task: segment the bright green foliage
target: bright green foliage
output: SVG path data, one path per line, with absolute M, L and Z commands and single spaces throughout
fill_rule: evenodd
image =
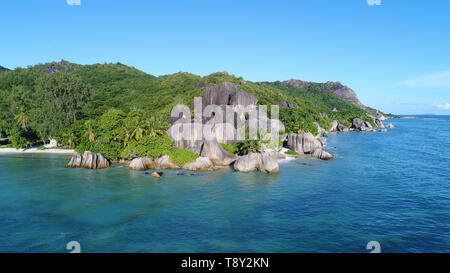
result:
M 232 155 L 233 155 L 237 154 L 238 150 L 236 146 L 227 144 L 220 144 L 224 150 L 231 154 Z
M 246 140 L 244 141 L 235 143 L 235 146 L 237 150 L 237 154 L 240 155 L 246 155 L 252 153 L 256 153 L 261 152 L 261 148 L 260 143 L 258 140 Z
M 285 153 L 288 155 L 297 155 L 299 154 L 295 151 L 291 149 L 290 149 Z
M 168 153 L 169 155 L 169 159 L 173 162 L 180 166 L 182 166 L 188 163 L 195 161 L 200 155 L 189 150 L 185 150 L 180 148 L 174 148 Z

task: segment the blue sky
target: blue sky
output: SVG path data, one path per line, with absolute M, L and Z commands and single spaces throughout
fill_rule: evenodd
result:
M 184 71 L 202 75 L 224 70 L 252 81 L 266 81 L 285 80 L 293 78 L 317 82 L 340 81 L 355 90 L 364 104 L 389 112 L 404 114 L 437 113 L 450 115 L 450 20 L 448 14 L 450 10 L 450 1 L 424 0 L 381 0 L 381 5 L 368 5 L 367 0 L 310 0 L 306 1 L 266 0 L 196 1 L 142 0 L 83 0 L 77 5 L 78 0 L 8 0 L 1 3 L 0 10 L 1 26 L 0 65 L 12 68 L 63 59 L 82 64 L 113 62 L 122 62 L 154 75 L 161 75 Z

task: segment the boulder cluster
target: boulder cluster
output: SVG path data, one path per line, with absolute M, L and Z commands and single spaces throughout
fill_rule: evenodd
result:
M 110 165 L 110 161 L 101 154 L 95 153 L 89 151 L 85 151 L 83 155 L 75 154 L 74 154 L 69 162 L 66 166 L 66 168 L 78 168 L 97 169 L 108 168 Z
M 135 158 L 130 161 L 123 161 L 124 165 L 132 170 L 163 169 L 183 169 L 191 171 L 210 171 L 215 170 L 219 167 L 232 166 L 234 170 L 242 172 L 259 171 L 263 173 L 279 173 L 279 167 L 278 160 L 286 158 L 284 154 L 271 150 L 239 156 L 233 155 L 224 150 L 221 144 L 235 144 L 236 136 L 243 127 L 254 122 L 259 125 L 264 124 L 268 130 L 273 129 L 284 132 L 285 128 L 281 121 L 268 118 L 264 111 L 260 112 L 257 105 L 258 99 L 253 95 L 242 90 L 238 90 L 239 85 L 226 82 L 221 84 L 208 87 L 203 83 L 199 84 L 194 88 L 205 88 L 203 97 L 193 103 L 190 110 L 200 106 L 203 111 L 211 105 L 224 112 L 223 118 L 217 118 L 214 112 L 208 117 L 203 116 L 193 122 L 186 117 L 191 113 L 182 113 L 177 117 L 172 117 L 169 121 L 172 125 L 168 132 L 176 146 L 200 154 L 198 158 L 193 162 L 180 166 L 170 160 L 169 155 L 164 155 L 153 160 L 149 158 Z M 287 134 L 280 136 L 280 141 L 284 142 L 285 146 L 301 155 L 306 155 L 323 160 L 329 160 L 335 157 L 324 149 L 324 143 L 323 138 L 330 132 L 347 132 L 351 131 L 364 132 L 376 131 L 369 122 L 364 122 L 358 118 L 354 118 L 349 129 L 334 119 L 329 130 L 324 129 L 315 121 L 318 131 L 317 137 L 310 133 L 294 134 Z M 87 151 L 82 155 L 74 154 L 66 168 L 82 168 L 95 169 L 106 168 L 110 167 L 110 161 L 100 154 Z M 384 117 L 374 116 L 373 123 L 384 132 L 389 128 L 395 128 L 392 124 L 385 126 L 382 121 Z M 213 138 L 203 138 L 202 125 L 210 125 Z M 279 102 L 278 105 L 284 108 L 295 108 L 296 106 L 288 102 Z M 228 114 L 233 116 L 234 124 L 226 124 Z M 185 128 L 191 136 L 186 138 L 183 134 Z M 154 172 L 152 177 L 161 177 L 162 173 Z M 340 85 L 332 85 L 340 87 L 336 91 L 342 89 Z M 224 129 L 223 124 L 229 125 Z M 244 107 L 247 111 L 241 111 Z M 294 82 L 300 84 L 304 82 Z

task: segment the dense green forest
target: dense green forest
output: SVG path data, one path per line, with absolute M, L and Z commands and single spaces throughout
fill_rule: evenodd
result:
M 365 121 L 372 121 L 365 111 L 338 97 L 329 91 L 323 91 L 323 84 L 313 84 L 306 89 L 277 82 L 251 82 L 227 73 L 216 73 L 203 77 L 187 73 L 179 73 L 156 77 L 120 63 L 108 64 L 80 65 L 63 61 L 58 63 L 44 64 L 0 72 L 0 138 L 8 138 L 11 146 L 18 148 L 45 142 L 55 137 L 63 147 L 74 148 L 79 152 L 89 150 L 102 153 L 111 159 L 130 158 L 137 156 L 156 157 L 163 154 L 170 154 L 172 159 L 180 164 L 194 159 L 198 155 L 174 147 L 166 132 L 169 127 L 168 120 L 172 107 L 178 104 L 190 105 L 195 97 L 202 96 L 205 87 L 196 88 L 202 82 L 208 86 L 225 82 L 231 82 L 239 85 L 239 89 L 252 93 L 258 98 L 258 105 L 272 105 L 278 102 L 290 102 L 296 108 L 280 108 L 280 120 L 286 125 L 286 132 L 308 132 L 317 133 L 317 129 L 313 122 L 318 122 L 323 128 L 330 128 L 332 120 L 337 120 L 346 126 L 350 125 L 352 119 L 358 117 Z

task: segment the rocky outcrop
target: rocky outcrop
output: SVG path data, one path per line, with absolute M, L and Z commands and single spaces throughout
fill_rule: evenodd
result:
M 373 132 L 374 130 L 369 122 L 364 122 L 360 119 L 358 118 L 354 118 L 352 124 L 351 129 L 352 131 L 363 132 Z
M 278 159 L 276 155 L 269 153 L 262 153 L 261 156 L 261 162 L 259 166 L 259 171 L 263 173 L 279 173 L 279 168 Z
M 132 170 L 137 170 L 158 169 L 178 169 L 179 167 L 178 165 L 170 161 L 169 156 L 170 155 L 164 155 L 160 157 L 153 161 L 151 159 L 147 158 L 135 158 L 129 163 L 128 168 Z
M 234 95 L 237 91 L 237 90 L 236 86 L 232 83 L 228 82 L 225 82 L 218 85 L 215 84 L 205 90 L 202 101 L 203 105 L 203 109 L 204 108 L 209 105 L 228 105 L 230 100 L 231 95 Z
M 327 134 L 328 133 L 326 129 L 322 128 L 317 122 L 314 122 L 314 123 L 316 126 L 318 130 L 318 135 L 315 137 L 325 137 Z
M 364 122 L 364 125 L 366 128 L 373 129 L 372 124 L 371 126 L 370 122 Z
M 357 95 L 353 90 L 339 82 L 327 82 L 322 85 L 322 91 L 328 91 L 332 92 L 337 96 L 345 100 L 350 102 L 355 105 L 363 109 L 367 109 L 366 108 L 359 100 Z M 299 80 L 291 79 L 292 80 L 285 81 L 282 83 L 293 85 L 303 89 L 307 89 L 311 86 L 311 82 L 308 82 Z
M 312 156 L 320 159 L 327 160 L 334 158 L 334 157 L 323 149 L 323 144 L 320 140 L 316 138 L 310 133 L 304 134 L 289 134 L 288 139 L 288 143 L 289 147 L 295 151 L 300 154 L 308 154 Z
M 74 154 L 69 162 L 66 166 L 66 168 L 77 168 L 81 167 L 82 157 L 82 156 L 78 154 Z
M 389 124 L 388 124 L 384 127 L 388 128 L 392 128 L 391 129 L 396 127 L 391 123 Z
M 258 170 L 263 173 L 279 173 L 279 167 L 278 160 L 273 154 L 265 153 L 252 153 L 247 155 L 241 156 L 234 162 L 233 166 L 234 170 L 241 172 L 252 172 Z
M 323 160 L 330 160 L 336 157 L 332 155 L 323 149 L 321 148 L 319 149 L 315 149 L 312 154 L 313 157 Z
M 214 140 L 205 140 L 202 147 L 201 154 L 202 157 L 207 157 L 212 161 L 215 166 L 228 166 L 234 162 L 236 160 L 235 157 L 230 154 L 224 150 L 220 144 L 218 143 L 217 139 L 212 139 Z
M 289 102 L 277 102 L 276 104 L 281 108 L 295 108 L 297 107 L 293 104 Z
M 175 124 L 168 129 L 168 134 L 175 143 L 176 146 L 183 149 L 189 150 L 195 153 L 200 153 L 203 143 L 203 138 L 202 125 L 194 123 L 188 123 L 187 119 L 182 118 L 173 123 Z M 191 133 L 188 138 L 183 138 L 183 133 L 185 130 Z
M 154 167 L 156 168 L 163 169 L 176 169 L 180 168 L 178 165 L 170 161 L 169 156 L 170 155 L 164 155 L 156 159 L 154 163 L 155 163 Z
M 135 158 L 129 163 L 128 168 L 132 170 L 145 170 L 152 167 L 153 161 L 147 158 Z
M 261 158 L 260 154 L 255 153 L 251 153 L 251 154 L 240 156 L 237 158 L 233 165 L 234 170 L 241 172 L 252 172 L 258 170 L 259 167 L 261 163 Z
M 364 126 L 364 124 L 361 119 L 357 118 L 353 119 L 351 128 L 357 130 L 357 131 L 361 131 Z
M 350 130 L 343 125 L 339 123 L 337 127 L 337 131 L 340 132 L 347 132 Z
M 94 153 L 86 150 L 82 156 L 78 154 L 73 155 L 70 161 L 66 166 L 66 168 L 78 168 L 97 169 L 108 168 L 110 165 L 110 161 L 101 154 Z
M 306 133 L 304 134 L 289 134 L 288 137 L 288 143 L 289 147 L 297 152 L 297 153 L 302 154 L 312 154 L 312 153 L 315 149 L 322 148 L 322 143 L 317 139 L 310 133 Z
M 381 129 L 380 131 L 381 133 L 385 133 L 388 132 L 387 129 Z
M 331 127 L 329 131 L 332 132 L 337 132 L 338 130 L 338 128 L 339 122 L 335 120 L 333 120 L 332 123 Z
M 213 162 L 207 157 L 198 157 L 195 162 L 188 163 L 183 166 L 183 169 L 193 171 L 210 171 L 215 170 Z
M 381 120 L 377 118 L 373 120 L 375 121 L 374 122 L 377 126 L 377 127 L 381 128 L 385 128 L 384 124 L 383 124 L 382 120 Z
M 228 104 L 231 105 L 240 105 L 245 107 L 251 105 L 256 105 L 256 104 L 258 100 L 253 94 L 248 93 L 244 91 L 239 90 L 234 93 L 230 94 L 230 96 Z

